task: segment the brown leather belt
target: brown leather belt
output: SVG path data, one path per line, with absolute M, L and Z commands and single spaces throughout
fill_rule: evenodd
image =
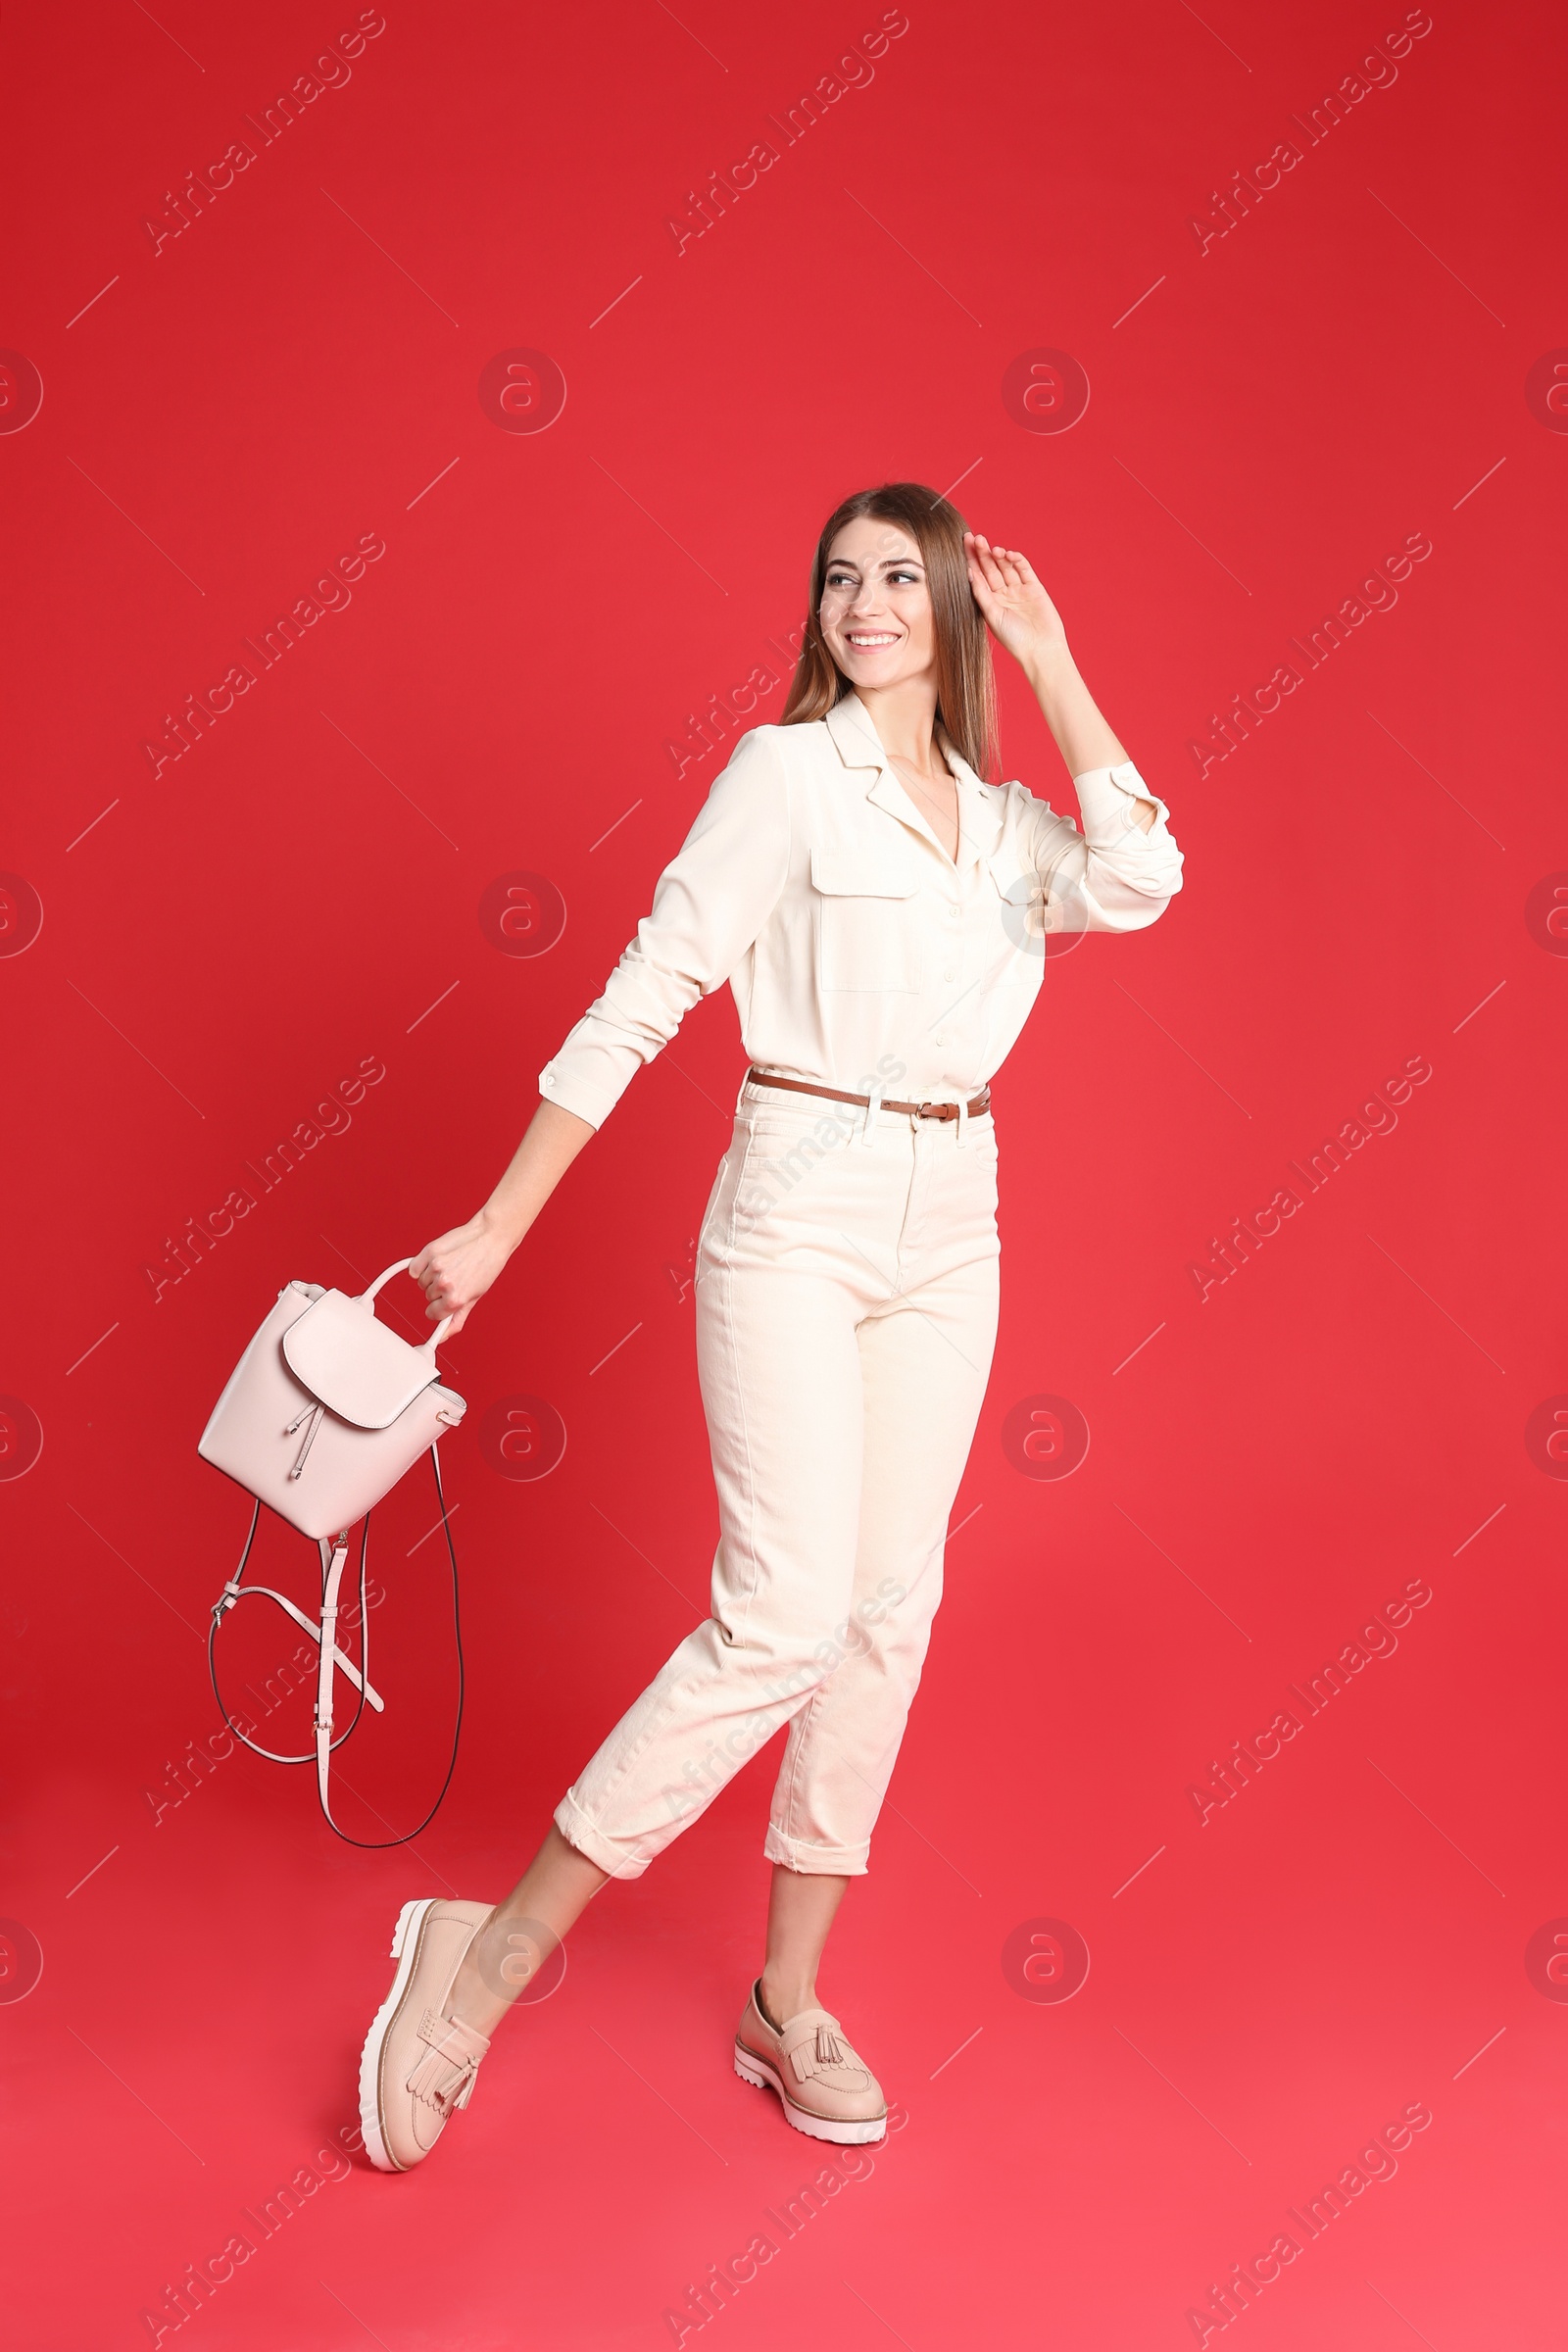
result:
M 836 1090 L 823 1085 L 793 1080 L 760 1072 L 754 1067 L 748 1070 L 746 1083 L 760 1085 L 821 1097 L 862 1107 L 869 1105 L 870 1096 Z M 955 1102 L 909 1102 L 883 1099 L 880 1108 L 894 1113 L 950 1121 L 957 1120 L 960 1106 Z M 968 1117 L 983 1115 L 990 1107 L 989 1086 L 964 1106 Z

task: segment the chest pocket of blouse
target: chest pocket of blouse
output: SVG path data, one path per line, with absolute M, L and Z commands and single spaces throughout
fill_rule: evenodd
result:
M 818 984 L 825 991 L 888 991 L 913 993 L 921 986 L 917 908 L 918 875 L 912 859 L 889 847 L 814 846 L 809 858 L 813 892 Z

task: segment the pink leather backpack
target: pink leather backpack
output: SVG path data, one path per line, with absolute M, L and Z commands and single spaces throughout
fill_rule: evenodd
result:
M 440 1381 L 435 1352 L 452 1320 L 448 1316 L 421 1347 L 408 1343 L 375 1317 L 374 1300 L 385 1284 L 414 1261 L 405 1258 L 389 1267 L 359 1297 L 302 1281 L 287 1284 L 243 1353 L 213 1410 L 197 1450 L 255 1497 L 245 1551 L 213 1610 L 208 1651 L 215 1694 L 230 1733 L 268 1760 L 299 1764 L 312 1756 L 277 1756 L 240 1731 L 219 1692 L 213 1647 L 221 1619 L 243 1596 L 267 1596 L 284 1609 L 318 1646 L 314 1750 L 321 1810 L 335 1832 L 328 1792 L 331 1754 L 354 1730 L 366 1705 L 385 1710 L 368 1676 L 367 1565 L 369 1512 L 422 1453 L 428 1449 L 452 1571 L 459 1693 L 452 1755 L 441 1790 L 425 1819 L 403 1838 L 347 1841 L 377 1846 L 404 1843 L 427 1827 L 451 1783 L 462 1720 L 464 1678 L 457 1565 L 439 1462 L 438 1437 L 462 1421 L 466 1401 Z M 319 1545 L 322 1582 L 317 1622 L 279 1592 L 242 1583 L 264 1503 Z M 336 1642 L 340 1592 L 352 1529 L 364 1520 L 360 1556 L 360 1662 L 358 1667 Z M 359 1702 L 348 1728 L 333 1740 L 332 1689 L 337 1670 L 359 1690 Z

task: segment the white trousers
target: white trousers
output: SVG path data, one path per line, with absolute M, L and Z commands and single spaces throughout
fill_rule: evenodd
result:
M 775 1731 L 789 1725 L 764 1849 L 767 1859 L 805 1873 L 860 1875 L 922 1667 L 942 1585 L 947 1525 L 991 1369 L 998 1310 L 997 1145 L 990 1115 L 953 1123 L 862 1109 L 746 1083 L 699 1236 L 695 1292 L 700 1374 L 721 1521 L 709 1619 L 686 1638 L 590 1761 L 554 1815 L 563 1836 L 610 1874 L 638 1877 Z

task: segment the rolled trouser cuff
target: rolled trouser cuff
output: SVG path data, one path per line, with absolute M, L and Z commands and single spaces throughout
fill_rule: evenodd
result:
M 628 1880 L 640 1877 L 649 1867 L 651 1855 L 627 1848 L 603 1836 L 567 1792 L 560 1802 L 553 1817 L 555 1825 L 566 1841 L 602 1870 L 616 1879 Z
M 832 1845 L 789 1837 L 770 1823 L 764 1842 L 764 1859 L 804 1875 L 858 1876 L 868 1873 L 869 1839 L 851 1846 Z

